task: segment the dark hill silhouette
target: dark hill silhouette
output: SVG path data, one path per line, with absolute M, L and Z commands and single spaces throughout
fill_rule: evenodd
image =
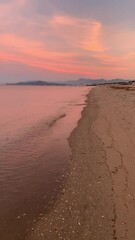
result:
M 78 86 L 82 85 L 80 86 L 88 85 L 92 86 L 108 84 L 115 84 L 119 83 L 124 84 L 128 84 L 128 83 L 130 84 L 134 82 L 135 82 L 135 80 L 131 81 L 132 80 L 116 79 L 109 80 L 101 79 L 89 79 L 81 78 L 77 80 L 72 80 L 60 82 L 50 82 L 38 80 L 34 81 L 21 82 L 15 83 L 9 83 L 5 85 L 9 85 L 26 86 L 64 86 L 69 85 L 74 86 Z

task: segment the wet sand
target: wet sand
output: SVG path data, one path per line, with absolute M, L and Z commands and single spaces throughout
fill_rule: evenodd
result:
M 39 220 L 31 230 L 28 240 L 38 240 L 42 239 L 53 240 L 61 239 L 66 240 L 80 240 L 84 239 L 93 240 L 108 240 L 119 239 L 135 240 L 135 150 L 135 87 L 132 87 L 133 92 L 124 88 L 120 89 L 105 86 L 94 88 L 88 96 L 87 105 L 83 112 L 77 128 L 72 133 L 69 139 L 70 146 L 72 150 L 72 154 L 70 164 L 70 169 L 68 173 L 68 177 L 64 187 L 59 196 L 58 200 L 53 206 L 48 213 Z

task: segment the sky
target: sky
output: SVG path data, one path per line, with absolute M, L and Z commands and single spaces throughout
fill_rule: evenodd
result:
M 42 0 L 0 0 L 0 82 L 12 82 L 34 80 L 57 81 L 72 80 L 80 78 L 90 78 L 94 79 L 101 78 L 109 79 L 116 78 L 135 79 L 135 1 L 131 0 Z

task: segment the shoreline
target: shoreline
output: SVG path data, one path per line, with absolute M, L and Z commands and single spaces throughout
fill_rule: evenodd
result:
M 2 240 L 24 240 L 35 224 L 39 220 L 48 212 L 49 212 L 52 206 L 57 200 L 57 196 L 63 187 L 68 169 L 69 159 L 71 152 L 67 139 L 80 118 L 81 112 L 84 107 L 86 94 L 90 88 L 86 87 L 80 88 L 66 88 L 66 93 L 63 88 L 52 89 L 51 87 L 47 89 L 40 89 L 36 90 L 30 89 L 20 89 L 20 98 L 19 98 L 17 89 L 10 89 L 6 92 L 2 94 L 3 104 L 5 97 L 5 93 L 9 95 L 9 100 L 1 112 L 2 118 L 0 125 L 2 135 L 1 136 L 0 152 L 1 152 L 0 160 L 1 166 L 0 172 L 1 177 L 0 182 L 1 183 L 0 190 L 1 199 L 0 200 L 0 210 L 1 214 L 0 221 L 0 235 Z M 9 107 L 10 103 L 16 109 L 12 115 Z M 4 120 L 7 120 L 7 125 L 5 122 L 5 126 L 3 129 Z M 27 109 L 27 99 L 29 99 L 29 105 Z M 26 108 L 26 112 L 21 111 L 22 108 Z M 23 98 L 25 90 L 27 92 L 25 97 Z M 36 107 L 29 108 L 29 106 L 34 106 L 35 104 Z M 16 118 L 19 114 L 20 119 Z M 13 104 L 17 101 L 16 105 Z
M 82 112 L 82 116 L 78 123 L 78 126 L 74 129 L 69 138 L 69 142 L 72 152 L 70 164 L 70 169 L 67 180 L 58 201 L 54 204 L 49 213 L 42 217 L 29 234 L 28 240 L 40 240 L 44 239 L 51 240 L 55 239 L 74 240 L 91 240 L 106 240 L 121 239 L 130 240 L 134 239 L 135 235 L 134 216 L 135 218 L 135 203 L 134 199 L 135 193 L 135 178 L 134 173 L 135 165 L 134 161 L 135 151 L 135 140 L 134 142 L 135 131 L 134 127 L 135 121 L 134 115 L 135 111 L 134 104 L 135 99 L 134 92 L 123 89 L 114 89 L 110 87 L 95 87 L 87 96 L 87 105 Z
M 70 163 L 70 171 L 68 174 L 68 178 L 62 192 L 59 197 L 58 201 L 52 208 L 49 213 L 44 216 L 43 219 L 38 222 L 28 238 L 29 240 L 40 239 L 46 239 L 50 240 L 55 239 L 91 239 L 89 238 L 98 239 L 106 235 L 106 239 L 109 239 L 110 233 L 114 236 L 114 227 L 111 220 L 114 218 L 113 207 L 112 197 L 111 181 L 106 164 L 103 160 L 104 156 L 104 152 L 102 150 L 102 144 L 92 130 L 92 123 L 96 120 L 99 110 L 94 95 L 95 91 L 93 88 L 87 96 L 86 106 L 82 112 L 81 117 L 76 128 L 74 129 L 69 138 L 69 143 L 72 153 Z M 102 162 L 99 161 L 99 155 L 102 155 Z M 88 161 L 90 157 L 92 161 Z M 107 195 L 110 195 L 109 200 Z M 104 190 L 104 196 L 102 193 Z

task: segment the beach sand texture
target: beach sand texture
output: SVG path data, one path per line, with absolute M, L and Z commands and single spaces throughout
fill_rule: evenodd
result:
M 63 190 L 60 195 L 58 200 L 46 215 L 41 217 L 39 221 L 30 232 L 28 239 L 33 240 L 41 239 L 54 240 L 60 239 L 67 240 L 80 240 L 84 239 L 89 240 L 111 240 L 116 239 L 131 240 L 135 240 L 135 90 L 133 86 L 132 91 L 128 90 L 124 87 L 120 88 L 113 88 L 109 86 L 101 86 L 93 89 L 88 95 L 87 106 L 82 113 L 82 117 L 78 124 L 78 126 L 72 133 L 69 139 L 69 142 L 72 150 L 72 154 L 70 164 L 67 181 Z

